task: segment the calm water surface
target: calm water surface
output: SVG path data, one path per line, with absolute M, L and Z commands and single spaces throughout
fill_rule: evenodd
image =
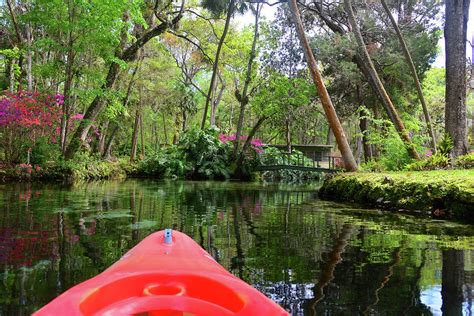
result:
M 0 315 L 25 315 L 31 313 L 68 288 L 101 272 L 147 235 L 157 230 L 170 227 L 186 233 L 192 237 L 229 271 L 253 285 L 294 315 L 469 315 L 473 313 L 474 237 L 473 226 L 396 214 L 357 209 L 349 205 L 319 201 L 312 187 L 211 182 L 157 182 L 145 180 L 128 180 L 77 184 L 72 186 L 45 184 L 0 184 Z

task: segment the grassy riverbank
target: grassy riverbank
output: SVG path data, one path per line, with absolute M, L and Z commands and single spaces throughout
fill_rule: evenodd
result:
M 320 197 L 324 199 L 355 202 L 370 206 L 382 207 L 397 210 L 413 210 L 428 211 L 435 215 L 448 215 L 455 218 L 473 221 L 474 217 L 474 170 L 451 170 L 403 172 L 367 173 L 348 173 L 340 174 L 327 178 L 319 192 Z

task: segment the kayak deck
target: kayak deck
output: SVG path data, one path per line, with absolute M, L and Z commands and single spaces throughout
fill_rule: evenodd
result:
M 289 315 L 282 308 L 254 288 L 231 274 L 219 264 L 191 238 L 184 234 L 176 231 L 167 230 L 157 232 L 147 237 L 127 253 L 118 261 L 102 273 L 70 289 L 36 312 L 35 315 L 130 315 L 147 313 L 153 315 Z

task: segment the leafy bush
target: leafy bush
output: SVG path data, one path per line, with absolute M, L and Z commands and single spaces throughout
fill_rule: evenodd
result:
M 41 137 L 36 143 L 32 149 L 31 154 L 30 162 L 34 164 L 44 165 L 48 162 L 53 161 L 57 161 L 61 155 L 60 149 L 58 144 L 50 143 L 46 137 Z
M 229 178 L 231 173 L 230 166 L 230 156 L 232 149 L 232 145 L 221 142 L 218 138 L 218 130 L 211 128 L 206 130 L 202 130 L 197 128 L 193 128 L 187 132 L 178 144 L 178 150 L 181 152 L 185 162 L 189 163 L 190 168 L 189 170 L 191 178 L 204 178 L 208 179 L 219 178 Z
M 438 144 L 438 149 L 437 147 L 439 154 L 440 154 L 444 156 L 449 157 L 449 155 L 454 146 L 454 145 L 453 141 L 450 135 L 446 133 L 444 133 L 442 138 Z
M 52 178 L 67 178 L 76 180 L 81 179 L 96 179 L 117 178 L 125 176 L 125 173 L 120 162 L 112 162 L 103 160 L 99 157 L 82 152 L 84 153 L 79 153 L 71 160 L 66 161 L 61 159 L 56 163 L 45 167 L 45 177 Z
M 406 147 L 393 125 L 389 120 L 374 118 L 367 109 L 362 109 L 363 117 L 369 120 L 370 124 L 369 123 L 370 128 L 366 135 L 368 139 L 368 143 L 375 145 L 380 149 L 380 156 L 378 159 L 378 166 L 376 166 L 372 163 L 367 166 L 367 168 L 375 167 L 379 169 L 391 171 L 398 171 L 403 169 L 408 164 L 412 163 L 413 159 L 409 155 L 405 147 Z M 414 135 L 412 139 L 413 144 L 418 152 L 423 150 L 423 145 L 427 139 L 418 132 L 422 124 L 413 116 L 407 116 L 403 118 L 407 131 L 414 131 Z
M 466 155 L 458 156 L 455 162 L 455 168 L 460 169 L 474 169 L 474 152 L 472 152 Z
M 406 166 L 405 169 L 409 171 L 417 171 L 436 170 L 445 169 L 449 167 L 450 166 L 450 162 L 448 157 L 440 153 L 436 154 L 421 160 L 417 161 Z
M 193 128 L 186 133 L 177 145 L 160 150 L 140 163 L 137 168 L 135 174 L 153 176 L 162 178 L 171 177 L 182 177 L 198 179 L 228 179 L 232 173 L 232 165 L 230 162 L 232 150 L 232 144 L 221 142 L 218 137 L 218 131 L 214 129 L 201 130 L 197 128 Z
M 179 177 L 183 177 L 188 169 L 185 164 L 181 152 L 179 152 L 175 146 L 162 150 L 160 150 L 155 153 L 139 163 L 136 170 L 133 170 L 132 174 L 145 175 L 150 176 L 154 176 L 160 178 Z
M 360 169 L 361 171 L 374 172 L 381 172 L 385 171 L 385 167 L 381 162 L 374 159 L 369 160 L 369 161 L 362 164 L 361 163 Z

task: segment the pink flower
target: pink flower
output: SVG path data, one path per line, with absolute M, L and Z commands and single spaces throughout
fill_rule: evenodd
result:
M 225 144 L 226 144 L 228 139 L 227 140 L 227 136 L 223 134 L 219 134 L 218 138 L 220 142 L 224 143 Z
M 71 117 L 71 119 L 76 120 L 82 120 L 84 117 L 84 115 L 79 113 L 76 114 Z
M 262 141 L 259 139 L 254 139 L 251 141 L 251 145 L 255 147 L 262 147 L 263 145 Z
M 432 150 L 427 150 L 425 154 L 425 157 L 431 157 L 433 153 Z
M 36 172 L 40 172 L 41 171 L 41 167 L 40 166 L 36 166 L 35 169 Z

